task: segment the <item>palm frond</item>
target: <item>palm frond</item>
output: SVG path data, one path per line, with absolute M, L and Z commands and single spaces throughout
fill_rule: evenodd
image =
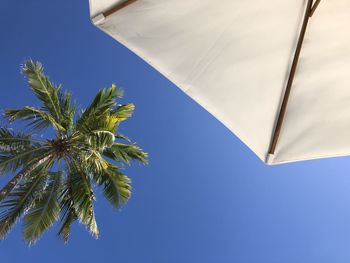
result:
M 33 199 L 42 192 L 45 186 L 45 182 L 47 177 L 47 170 L 38 169 L 29 176 L 27 177 L 25 181 L 16 188 L 0 205 L 0 239 L 4 239 L 12 228 L 15 223 L 20 216 L 24 213 L 26 209 L 30 206 Z
M 23 169 L 19 172 L 4 186 L 0 189 L 0 204 L 11 192 L 23 179 L 24 178 L 29 176 L 34 173 L 36 173 L 39 171 L 44 170 L 48 171 L 52 166 L 54 162 L 53 155 L 53 153 L 49 151 L 50 152 L 45 152 L 44 154 L 39 156 L 36 158 L 29 161 L 27 165 L 24 165 Z
M 121 105 L 111 112 L 114 117 L 118 119 L 118 123 L 119 122 L 126 120 L 131 117 L 135 109 L 135 105 L 131 103 L 126 104 L 122 105 Z
M 116 135 L 115 133 L 115 138 L 118 139 L 120 139 L 128 142 L 131 143 L 131 139 L 128 137 L 122 134 L 118 133 Z
M 94 127 L 94 123 L 99 120 L 102 115 L 110 112 L 116 105 L 116 99 L 122 97 L 122 92 L 119 88 L 118 90 L 114 84 L 109 88 L 100 90 L 90 105 L 78 118 L 76 125 L 76 129 L 82 131 L 88 132 Z
M 4 127 L 0 127 L 0 152 L 7 153 L 17 153 L 24 150 L 31 148 L 34 146 L 38 146 L 44 143 L 43 141 L 34 140 L 30 134 L 21 133 L 19 132 L 15 133 L 11 129 Z
M 103 192 L 106 198 L 114 208 L 118 208 L 127 202 L 131 196 L 131 182 L 130 178 L 120 172 L 119 171 L 117 166 L 110 165 L 109 167 L 100 174 L 98 183 L 104 187 Z
M 115 142 L 111 147 L 105 149 L 103 153 L 103 155 L 109 158 L 118 162 L 123 162 L 130 165 L 130 161 L 133 160 L 137 161 L 141 163 L 146 164 L 148 163 L 148 154 L 142 151 L 143 150 L 136 145 L 134 144 L 127 144 L 119 143 Z
M 115 132 L 121 122 L 125 120 L 130 117 L 134 108 L 133 104 L 126 104 L 114 109 L 110 109 L 110 110 L 103 113 L 95 118 L 94 121 L 87 122 L 86 124 L 81 131 L 88 135 L 95 131 L 107 131 L 112 133 L 116 133 Z
M 73 125 L 74 119 L 75 110 L 75 106 L 74 102 L 72 105 L 71 100 L 72 94 L 66 91 L 67 92 L 63 92 L 62 93 L 61 88 L 58 93 L 60 108 L 61 113 L 63 118 L 62 123 L 62 125 L 67 131 L 71 129 Z
M 70 166 L 71 186 L 72 193 L 71 198 L 72 199 L 75 212 L 81 223 L 85 225 L 91 234 L 97 238 L 99 233 L 98 230 L 95 217 L 93 203 L 95 198 L 89 176 L 88 176 L 83 168 L 73 161 Z
M 64 241 L 66 243 L 68 242 L 70 235 L 70 230 L 72 223 L 76 221 L 78 218 L 73 208 L 69 208 L 63 219 L 63 223 L 60 229 L 59 228 L 58 236 L 60 236 Z
M 58 235 L 60 237 L 64 240 L 65 243 L 67 243 L 69 239 L 71 225 L 78 219 L 74 206 L 74 202 L 72 198 L 73 193 L 72 184 L 72 171 L 67 167 L 70 172 L 67 176 L 66 180 L 60 194 L 60 206 L 62 217 L 61 222 L 62 220 L 62 225 L 59 230 Z M 66 159 L 66 163 L 68 164 L 70 160 Z
M 111 112 L 106 112 L 98 117 L 95 121 L 90 123 L 84 131 L 84 133 L 89 135 L 92 131 L 99 130 L 110 131 L 108 132 L 114 133 L 119 123 L 119 122 L 118 118 L 112 115 Z
M 39 157 L 44 155 L 49 152 L 49 146 L 41 146 L 39 147 L 34 147 L 26 149 L 22 151 L 13 153 L 14 152 L 7 153 L 3 153 L 5 152 L 0 153 L 0 175 L 9 172 L 14 172 L 31 161 L 36 159 Z
M 13 122 L 15 120 L 20 119 L 25 121 L 29 121 L 28 126 L 32 128 L 33 129 L 39 130 L 44 129 L 51 125 L 53 126 L 55 130 L 60 131 L 64 131 L 65 129 L 51 114 L 40 109 L 33 107 L 26 106 L 26 107 L 19 109 L 6 109 L 5 112 L 5 116 L 10 120 L 8 121 Z
M 43 233 L 46 230 L 51 226 L 58 220 L 60 212 L 59 199 L 59 193 L 62 186 L 62 175 L 61 171 L 56 173 L 50 173 L 48 180 L 48 184 L 42 194 L 38 196 L 33 200 L 33 204 L 27 213 L 24 218 L 24 222 L 23 235 L 25 240 L 30 244 L 34 243 Z
M 113 145 L 115 138 L 114 133 L 104 130 L 96 130 L 92 131 L 88 138 L 89 138 L 89 142 L 92 148 L 96 150 L 101 152 L 107 147 L 109 147 Z
M 33 60 L 28 60 L 23 64 L 22 72 L 27 76 L 28 82 L 32 90 L 40 101 L 43 103 L 45 110 L 51 114 L 56 122 L 60 124 L 62 121 L 62 115 L 60 107 L 60 102 L 58 94 L 59 90 L 60 92 L 60 87 L 55 87 L 53 83 L 51 83 L 48 77 L 44 73 L 43 67 L 41 63 L 32 61 Z

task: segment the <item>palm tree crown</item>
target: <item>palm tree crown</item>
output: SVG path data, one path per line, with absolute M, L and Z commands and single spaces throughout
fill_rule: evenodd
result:
M 122 97 L 122 92 L 113 85 L 109 88 L 100 90 L 92 102 L 86 109 L 75 116 L 76 109 L 69 92 L 63 92 L 61 86 L 55 86 L 44 73 L 41 63 L 29 60 L 24 63 L 22 70 L 27 77 L 30 88 L 42 104 L 40 108 L 28 106 L 18 109 L 6 109 L 4 114 L 9 123 L 18 120 L 25 121 L 29 132 L 15 132 L 6 126 L 0 127 L 0 171 L 1 175 L 15 174 L 11 180 L 0 190 L 0 238 L 4 239 L 18 219 L 23 218 L 23 237 L 30 244 L 38 240 L 45 230 L 52 226 L 56 221 L 61 220 L 61 225 L 58 235 L 68 242 L 71 224 L 77 220 L 86 226 L 87 230 L 97 238 L 99 233 L 95 218 L 94 207 L 95 196 L 92 186 L 101 186 L 105 197 L 113 207 L 119 207 L 129 199 L 131 194 L 130 179 L 122 173 L 120 168 L 125 164 L 129 164 L 133 160 L 147 164 L 147 155 L 138 146 L 130 142 L 127 137 L 117 133 L 119 124 L 130 117 L 134 109 L 134 104 L 119 105 L 115 100 Z M 55 132 L 53 138 L 45 140 L 39 139 L 31 133 L 35 130 L 41 130 L 51 126 Z

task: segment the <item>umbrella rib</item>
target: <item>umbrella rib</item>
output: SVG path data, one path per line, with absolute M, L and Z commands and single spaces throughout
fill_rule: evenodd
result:
M 316 1 L 313 5 L 311 9 L 310 17 L 312 17 L 315 12 L 321 1 L 322 0 L 316 0 Z
M 272 140 L 269 151 L 269 155 L 274 155 L 276 148 L 280 135 L 289 99 L 292 87 L 300 56 L 304 40 L 305 35 L 307 28 L 312 12 L 314 6 L 315 9 L 321 0 L 318 0 L 313 7 L 313 5 L 313 0 L 308 0 L 307 6 L 302 26 L 298 40 L 297 46 L 295 52 L 289 76 L 284 95 L 280 109 Z
M 137 1 L 139 0 L 128 0 L 120 4 L 118 4 L 110 9 L 102 13 L 104 17 L 107 17 L 112 15 L 122 9 L 132 4 Z

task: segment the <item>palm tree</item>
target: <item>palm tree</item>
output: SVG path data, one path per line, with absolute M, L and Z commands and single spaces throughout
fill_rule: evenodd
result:
M 28 106 L 18 109 L 6 109 L 4 114 L 9 123 L 18 120 L 25 121 L 26 132 L 15 132 L 7 126 L 0 127 L 0 171 L 1 175 L 15 174 L 12 178 L 0 191 L 0 238 L 4 239 L 18 219 L 23 218 L 23 237 L 30 244 L 34 243 L 43 233 L 57 221 L 61 219 L 61 226 L 58 235 L 68 242 L 71 224 L 77 220 L 86 226 L 87 230 L 97 238 L 99 233 L 94 212 L 94 186 L 101 186 L 105 197 L 115 209 L 120 207 L 130 198 L 131 192 L 130 179 L 120 171 L 125 164 L 129 165 L 132 160 L 147 164 L 147 155 L 138 146 L 130 142 L 127 137 L 117 133 L 119 124 L 130 117 L 134 109 L 134 104 L 119 105 L 115 100 L 122 97 L 122 92 L 113 85 L 109 88 L 100 90 L 90 105 L 75 117 L 75 107 L 71 100 L 71 93 L 63 92 L 61 86 L 55 86 L 44 73 L 42 64 L 29 60 L 24 63 L 22 71 L 27 77 L 30 88 L 41 103 L 41 107 L 34 107 Z M 44 129 L 52 126 L 55 135 L 49 139 L 43 140 L 31 132 Z

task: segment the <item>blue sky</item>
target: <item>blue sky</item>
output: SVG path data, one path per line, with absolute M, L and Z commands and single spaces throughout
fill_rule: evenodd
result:
M 266 166 L 230 132 L 213 117 L 143 61 L 109 37 L 90 24 L 87 0 L 69 1 L 46 0 L 24 1 L 3 0 L 0 19 L 0 77 L 1 89 L 0 102 L 1 108 L 25 106 L 37 103 L 19 73 L 19 65 L 26 57 L 42 61 L 50 78 L 72 91 L 79 105 L 86 106 L 98 90 L 114 82 L 125 89 L 124 102 L 134 102 L 137 107 L 134 117 L 122 127 L 122 132 L 134 139 L 139 145 L 150 153 L 150 165 L 146 167 L 137 165 L 126 170 L 133 180 L 134 194 L 129 204 L 119 211 L 113 211 L 102 198 L 98 198 L 96 206 L 98 224 L 101 232 L 100 238 L 96 241 L 79 225 L 74 226 L 70 243 L 66 246 L 56 237 L 57 227 L 48 231 L 36 246 L 27 248 L 20 235 L 20 226 L 16 227 L 5 241 L 0 243 L 0 262 L 87 262 L 160 263 L 224 263 L 228 262 L 243 263 L 305 262 L 334 263 L 350 262 L 350 159 L 346 157 L 305 162 L 270 167 Z M 0 184 L 4 184 L 10 177 L 1 177 Z

